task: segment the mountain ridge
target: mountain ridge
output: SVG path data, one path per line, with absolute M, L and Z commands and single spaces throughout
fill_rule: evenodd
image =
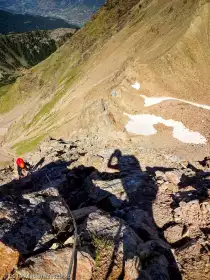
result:
M 38 278 L 39 274 L 47 275 L 48 280 L 56 271 L 64 276 L 68 270 L 66 259 L 74 255 L 76 238 L 73 231 L 72 215 L 78 224 L 77 263 L 76 278 L 87 280 L 126 279 L 208 280 L 210 275 L 209 258 L 209 237 L 210 141 L 209 129 L 210 111 L 210 32 L 210 0 L 109 0 L 87 23 L 49 57 L 29 70 L 13 84 L 6 87 L 0 95 L 0 160 L 6 167 L 0 170 L 0 213 L 1 221 L 0 266 L 4 274 L 13 273 L 11 278 L 18 277 Z M 16 160 L 20 156 L 32 165 L 28 176 L 18 180 Z M 20 256 L 24 256 L 27 261 L 18 262 Z M 73 214 L 69 214 L 68 207 Z
M 208 103 L 208 79 L 206 75 L 196 76 L 194 71 L 200 64 L 196 62 L 201 59 L 206 68 L 207 74 L 208 65 L 201 56 L 192 61 L 189 51 L 191 47 L 183 43 L 190 36 L 186 32 L 192 34 L 192 42 L 197 41 L 196 34 L 190 27 L 191 22 L 195 20 L 197 14 L 203 14 L 204 24 L 197 27 L 203 29 L 207 21 L 205 15 L 209 8 L 209 3 L 204 1 L 197 3 L 190 1 L 185 4 L 180 2 L 164 3 L 159 12 L 153 15 L 160 7 L 157 1 L 143 1 L 140 9 L 137 1 L 133 1 L 128 4 L 123 2 L 119 5 L 118 1 L 107 3 L 98 13 L 93 20 L 73 36 L 71 40 L 46 61 L 34 68 L 25 81 L 29 81 L 37 76 L 36 83 L 33 82 L 34 88 L 49 100 L 51 92 L 53 99 L 46 103 L 42 97 L 41 102 L 45 104 L 41 110 L 33 113 L 30 110 L 29 123 L 21 130 L 21 119 L 19 125 L 19 130 L 23 133 L 33 132 L 32 139 L 36 139 L 35 129 L 40 137 L 41 133 L 40 128 L 40 121 L 44 125 L 45 120 L 50 133 L 57 130 L 57 134 L 66 132 L 68 136 L 68 124 L 65 129 L 65 124 L 70 120 L 72 128 L 70 131 L 77 133 L 77 127 L 82 128 L 89 135 L 91 127 L 84 124 L 91 116 L 91 109 L 97 116 L 105 107 L 106 123 L 104 127 L 90 121 L 94 127 L 92 130 L 94 135 L 96 129 L 100 131 L 99 136 L 103 138 L 106 134 L 105 129 L 111 129 L 110 133 L 114 135 L 115 125 L 116 122 L 119 135 L 123 134 L 123 127 L 126 117 L 121 117 L 119 112 L 127 110 L 126 102 L 130 103 L 129 113 L 137 112 L 136 103 L 141 109 L 143 101 L 133 91 L 132 95 L 132 102 L 129 101 L 131 83 L 137 80 L 143 81 L 144 93 L 162 92 L 162 95 L 174 95 L 183 99 L 188 99 L 198 103 Z M 195 122 L 187 116 L 189 110 L 193 109 L 186 106 L 182 109 L 186 112 L 181 118 L 179 107 L 173 114 L 177 121 L 183 121 L 193 129 L 197 129 Z M 200 130 L 208 138 L 206 127 L 207 116 L 204 110 L 201 115 Z M 163 16 L 167 18 L 168 22 L 157 29 L 157 24 Z M 119 91 L 115 99 L 109 96 L 113 90 Z M 161 112 L 166 119 L 171 117 L 167 110 Z M 142 110 L 145 112 L 156 111 L 154 107 Z M 201 48 L 206 48 L 204 40 L 200 40 Z M 177 70 L 175 76 L 172 72 L 170 66 Z M 8 134 L 7 142 L 12 134 L 12 127 Z M 205 84 L 207 88 L 203 87 L 201 81 Z M 98 89 L 102 95 L 96 94 Z M 73 109 L 69 113 L 69 105 Z M 198 80 L 195 87 L 194 79 Z M 29 96 L 34 96 L 30 90 Z M 40 87 L 39 82 L 45 85 Z M 71 49 L 72 55 L 68 56 Z M 48 126 L 51 122 L 52 129 Z M 174 7 L 171 13 L 172 3 Z M 172 57 L 178 57 L 177 61 Z M 58 89 L 56 95 L 54 89 Z M 185 54 L 186 60 L 182 59 Z M 165 76 L 165 69 L 168 69 Z M 188 72 L 188 79 L 185 78 Z M 128 53 L 128 49 L 133 50 Z M 87 115 L 84 119 L 83 114 Z

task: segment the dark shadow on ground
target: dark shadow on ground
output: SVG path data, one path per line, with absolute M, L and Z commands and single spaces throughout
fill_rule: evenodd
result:
M 182 176 L 179 184 L 180 192 L 178 192 L 173 196 L 174 202 L 178 203 L 182 201 L 187 202 L 198 199 L 201 202 L 207 199 L 209 195 L 208 193 L 210 188 L 210 179 L 209 181 L 210 176 L 210 172 L 206 172 L 201 169 L 196 168 L 196 167 L 189 163 L 187 166 L 188 170 L 189 170 L 189 174 L 183 174 Z M 190 190 L 184 190 L 189 187 L 190 187 L 194 188 Z M 191 173 L 196 173 L 192 177 Z M 202 163 L 201 161 L 200 164 Z
M 15 205 L 14 218 L 16 212 L 20 213 L 25 212 L 18 221 L 17 217 L 16 224 L 9 226 L 9 221 L 5 218 L 0 220 L 0 238 L 3 243 L 11 247 L 18 249 L 19 252 L 26 257 L 48 249 L 56 240 L 55 239 L 43 241 L 42 246 L 38 246 L 46 234 L 53 234 L 62 239 L 65 235 L 66 230 L 71 236 L 73 232 L 72 224 L 67 226 L 61 233 L 51 226 L 54 222 L 54 217 L 48 203 L 53 201 L 57 201 L 57 197 L 53 195 L 53 191 L 57 190 L 71 209 L 73 210 L 87 206 L 95 205 L 113 215 L 117 215 L 117 211 L 126 207 L 137 207 L 147 212 L 152 219 L 158 235 L 159 233 L 153 218 L 152 204 L 157 195 L 158 187 L 155 182 L 147 172 L 143 172 L 138 159 L 132 155 L 122 155 L 121 150 L 115 150 L 108 162 L 108 167 L 117 171 L 113 173 L 99 171 L 93 167 L 81 166 L 68 170 L 72 162 L 58 161 L 49 163 L 33 173 L 29 176 L 18 181 L 14 180 L 6 185 L 0 186 L 0 200 L 10 203 Z M 86 183 L 86 178 L 97 178 L 101 181 L 112 181 L 116 179 L 120 179 L 126 196 L 122 198 L 117 197 L 111 193 L 101 189 L 92 182 L 93 189 L 89 189 L 89 187 Z M 182 278 L 175 260 L 170 250 L 166 250 L 160 249 L 167 259 L 169 264 L 168 269 L 171 280 L 178 280 Z M 141 239 L 146 242 L 151 238 L 150 233 L 146 230 L 138 230 L 134 229 Z M 118 244 L 115 244 L 115 248 L 107 275 L 108 279 L 114 263 L 115 254 Z M 124 240 L 124 247 L 125 255 L 129 255 L 126 240 Z M 37 191 L 37 195 L 31 201 L 30 194 Z M 157 171 L 159 167 L 147 167 L 151 171 Z M 38 193 L 43 192 L 47 191 L 46 200 L 40 199 L 46 195 Z M 160 167 L 160 171 L 168 171 L 172 169 Z M 96 201 L 98 196 L 104 197 L 100 201 Z M 110 203 L 110 199 L 114 200 L 114 207 Z M 127 260 L 123 259 L 123 266 Z M 146 259 L 142 266 L 146 266 Z M 123 279 L 124 270 L 120 278 Z M 93 191 L 95 196 L 89 194 Z M 138 279 L 142 279 L 140 274 Z M 92 173 L 96 175 L 91 177 Z M 30 207 L 34 202 L 34 206 Z M 44 222 L 47 219 L 48 223 Z

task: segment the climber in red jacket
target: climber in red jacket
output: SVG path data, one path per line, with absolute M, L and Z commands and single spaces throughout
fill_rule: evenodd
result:
M 27 176 L 30 171 L 31 171 L 32 167 L 29 163 L 25 162 L 22 158 L 18 158 L 16 161 L 17 166 L 17 170 L 19 177 L 19 179 L 24 177 Z

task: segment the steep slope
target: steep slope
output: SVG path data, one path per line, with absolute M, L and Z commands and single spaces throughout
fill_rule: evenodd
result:
M 135 0 L 129 1 L 108 1 L 105 6 L 101 8 L 93 20 L 73 36 L 71 40 L 45 61 L 31 70 L 29 74 L 19 80 L 1 99 L 2 108 L 12 109 L 17 102 L 25 101 L 25 108 L 30 104 L 30 110 L 25 109 L 24 113 L 19 115 L 19 119 L 9 130 L 6 136 L 6 143 L 14 147 L 18 153 L 24 153 L 32 148 L 48 134 L 60 137 L 72 137 L 77 134 L 82 138 L 88 136 L 88 140 L 96 144 L 105 145 L 112 141 L 134 141 L 145 147 L 165 148 L 184 157 L 201 157 L 209 152 L 209 134 L 208 130 L 209 114 L 209 48 L 208 38 L 210 3 L 204 0 L 196 1 L 158 1 L 154 0 L 140 1 Z M 134 127 L 141 127 L 141 122 L 133 123 L 133 119 L 136 114 L 154 116 L 155 120 L 149 124 L 152 128 L 152 133 L 146 135 L 140 130 L 129 130 L 127 124 L 131 122 Z M 174 97 L 167 100 L 149 107 L 144 106 L 144 97 Z M 138 91 L 131 86 L 138 81 L 142 86 Z M 1 122 L 3 128 L 8 118 L 7 114 Z M 17 107 L 10 112 L 10 116 L 16 112 Z M 157 124 L 157 131 L 152 127 Z M 193 140 L 196 134 L 198 141 Z M 206 104 L 202 107 L 198 104 Z M 185 101 L 175 100 L 177 98 Z
M 24 70 L 32 67 L 45 59 L 58 49 L 65 41 L 71 37 L 76 30 L 68 28 L 58 29 L 51 31 L 36 31 L 25 33 L 9 35 L 5 36 L 1 35 L 0 38 L 0 86 L 13 82 Z

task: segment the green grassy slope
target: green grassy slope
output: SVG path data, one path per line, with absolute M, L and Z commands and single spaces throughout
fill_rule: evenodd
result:
M 40 94 L 42 103 L 41 109 L 35 113 L 28 123 L 22 128 L 25 130 L 32 128 L 39 122 L 43 123 L 45 119 L 49 120 L 49 115 L 55 104 L 64 96 L 67 91 L 82 74 L 82 70 L 86 62 L 90 56 L 103 46 L 106 41 L 112 36 L 121 30 L 128 20 L 128 14 L 135 4 L 139 2 L 138 0 L 133 0 L 128 3 L 125 1 L 116 1 L 108 1 L 106 5 L 102 7 L 92 21 L 79 31 L 62 47 L 43 62 L 31 69 L 31 71 L 23 77 L 18 79 L 14 86 L 0 99 L 1 112 L 5 112 L 10 110 L 17 104 L 27 100 L 27 99 Z M 13 126 L 10 131 L 14 131 L 17 126 Z M 20 125 L 19 125 L 18 128 L 20 132 Z

